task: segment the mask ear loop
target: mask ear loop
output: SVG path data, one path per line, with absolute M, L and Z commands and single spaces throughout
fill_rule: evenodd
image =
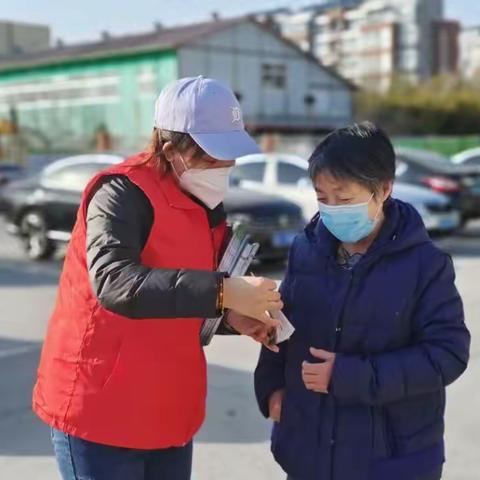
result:
M 188 169 L 185 161 L 183 157 L 179 152 L 178 154 L 179 156 L 183 165 L 185 170 L 184 171 L 182 174 L 182 175 L 179 175 L 172 161 L 172 168 L 174 172 L 178 179 L 179 181 L 183 174 L 188 171 Z
M 378 208 L 376 213 L 373 219 L 373 222 L 376 223 L 378 219 L 378 216 L 380 212 L 382 207 L 383 207 L 383 203 L 381 203 Z M 371 201 L 375 194 L 373 192 L 368 203 Z
M 179 152 L 179 156 L 185 169 L 186 172 L 188 169 L 188 168 L 184 159 L 182 155 Z

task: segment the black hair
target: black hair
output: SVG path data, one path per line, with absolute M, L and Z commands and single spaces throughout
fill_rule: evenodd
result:
M 329 134 L 316 148 L 309 159 L 309 174 L 313 182 L 317 175 L 323 172 L 327 173 L 337 179 L 346 179 L 357 182 L 369 189 L 372 193 L 377 194 L 384 183 L 393 181 L 395 177 L 395 151 L 387 134 L 371 122 L 361 122 L 344 128 L 338 129 Z

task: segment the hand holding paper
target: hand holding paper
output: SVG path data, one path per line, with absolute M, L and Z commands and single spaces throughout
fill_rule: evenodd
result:
M 279 325 L 276 328 L 276 344 L 281 343 L 289 339 L 294 333 L 295 329 L 288 319 L 281 310 L 271 314 L 273 318 L 279 321 Z
M 263 322 L 265 326 L 274 327 L 278 326 L 278 321 L 267 315 L 267 311 L 277 312 L 283 308 L 280 295 L 276 290 L 276 283 L 272 280 L 261 278 L 244 277 L 259 248 L 259 243 L 249 243 L 249 236 L 240 225 L 232 231 L 226 248 L 217 271 L 228 273 L 231 277 L 224 280 L 224 292 L 223 307 Z M 201 345 L 208 345 L 222 321 L 222 317 L 205 319 L 201 332 Z
M 225 308 L 230 309 L 249 317 L 254 318 L 271 327 L 277 327 L 280 322 L 273 317 L 268 315 L 267 311 L 273 314 L 281 310 L 283 307 L 280 294 L 276 289 L 276 282 L 262 277 L 239 277 L 237 278 L 229 278 L 224 280 L 224 304 Z

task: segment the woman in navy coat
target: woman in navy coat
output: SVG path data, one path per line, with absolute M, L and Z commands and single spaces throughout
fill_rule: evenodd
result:
M 279 354 L 263 348 L 255 374 L 256 395 L 262 413 L 275 421 L 272 436 L 272 452 L 291 480 L 437 480 L 441 478 L 444 459 L 444 429 L 445 387 L 457 379 L 466 369 L 469 355 L 470 335 L 465 325 L 462 301 L 454 284 L 455 274 L 451 258 L 432 243 L 419 215 L 412 206 L 391 198 L 395 169 L 395 153 L 387 135 L 369 122 L 334 131 L 316 149 L 310 159 L 310 173 L 319 202 L 319 213 L 295 241 L 290 253 L 288 270 L 281 288 L 286 314 L 296 330 L 289 340 L 281 344 Z

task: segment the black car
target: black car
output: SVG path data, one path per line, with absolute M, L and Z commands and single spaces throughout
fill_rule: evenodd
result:
M 260 248 L 256 258 L 263 261 L 275 261 L 285 259 L 289 249 L 296 235 L 303 230 L 305 223 L 301 208 L 292 202 L 276 196 L 251 191 L 239 188 L 231 187 L 224 203 L 226 212 L 230 224 L 240 223 L 244 225 L 252 241 L 260 243 Z
M 123 160 L 121 156 L 92 154 L 72 157 L 54 162 L 36 175 L 8 185 L 0 194 L 6 208 L 7 230 L 21 239 L 30 258 L 36 260 L 48 259 L 52 256 L 59 245 L 68 241 L 75 222 L 82 192 L 89 180 L 99 171 Z M 294 237 L 304 226 L 304 219 L 300 208 L 293 203 L 273 196 L 232 188 L 224 203 L 230 223 L 244 223 L 252 241 L 258 241 L 261 245 L 257 258 L 261 260 L 281 260 L 285 258 Z
M 10 182 L 17 180 L 21 178 L 25 175 L 25 171 L 23 167 L 19 165 L 14 163 L 4 162 L 0 161 L 0 188 Z
M 23 177 L 25 173 L 23 167 L 16 164 L 8 163 L 0 161 L 0 191 L 9 183 L 13 181 L 17 180 Z M 6 206 L 2 201 L 0 192 L 0 211 L 1 212 L 5 210 Z
M 433 152 L 409 149 L 397 149 L 396 153 L 397 161 L 397 169 L 396 176 L 399 181 L 423 186 L 448 196 L 451 200 L 454 207 L 460 211 L 462 225 L 471 219 L 480 218 L 480 168 L 476 166 L 465 166 L 452 164 L 449 159 Z

